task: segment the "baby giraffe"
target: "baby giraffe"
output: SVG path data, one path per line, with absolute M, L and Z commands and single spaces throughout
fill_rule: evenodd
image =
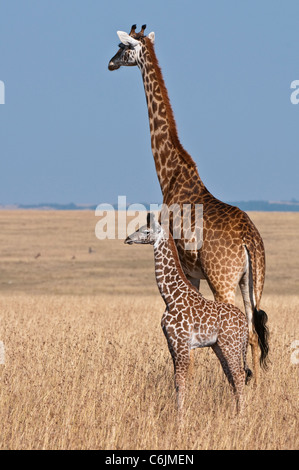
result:
M 153 214 L 149 213 L 147 217 L 147 224 L 125 239 L 126 244 L 154 244 L 155 271 L 157 284 L 161 295 L 166 305 L 166 309 L 161 322 L 162 328 L 167 340 L 168 346 L 174 365 L 175 383 L 179 415 L 181 418 L 184 407 L 186 381 L 190 360 L 190 350 L 203 347 L 211 347 L 218 357 L 227 378 L 233 389 L 236 398 L 237 412 L 242 411 L 242 401 L 244 385 L 252 374 L 246 363 L 246 356 L 249 336 L 248 325 L 245 315 L 235 306 L 206 299 L 197 291 L 187 279 L 181 266 L 176 246 L 171 234 L 156 221 Z

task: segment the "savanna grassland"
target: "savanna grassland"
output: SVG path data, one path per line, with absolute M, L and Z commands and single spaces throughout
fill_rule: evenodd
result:
M 189 386 L 186 402 L 186 418 L 181 430 L 177 430 L 172 363 L 160 325 L 164 305 L 156 286 L 153 267 L 153 251 L 151 246 L 125 246 L 122 240 L 97 241 L 94 231 L 97 220 L 93 212 L 0 211 L 0 337 L 5 351 L 4 364 L 0 365 L 0 449 L 255 449 L 298 449 L 298 409 L 299 339 L 298 319 L 299 301 L 299 213 L 250 213 L 251 217 L 263 235 L 267 257 L 267 278 L 261 307 L 268 313 L 270 333 L 271 363 L 267 372 L 262 372 L 260 386 L 254 390 L 252 383 L 246 387 L 246 405 L 243 417 L 236 419 L 232 396 L 216 358 L 210 349 L 196 350 L 195 375 Z M 201 282 L 201 291 L 206 297 L 212 298 L 206 283 Z M 242 307 L 239 292 L 236 303 Z

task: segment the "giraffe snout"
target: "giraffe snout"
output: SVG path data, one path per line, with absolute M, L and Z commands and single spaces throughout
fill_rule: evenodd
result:
M 112 61 L 114 60 L 111 60 L 108 65 L 108 69 L 111 71 L 115 70 L 119 68 L 119 65 L 117 65 Z

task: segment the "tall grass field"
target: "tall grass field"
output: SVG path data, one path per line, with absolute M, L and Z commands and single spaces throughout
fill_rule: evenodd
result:
M 299 213 L 249 213 L 265 241 L 267 266 L 266 281 L 261 307 L 268 313 L 270 334 L 270 366 L 267 372 L 261 372 L 259 386 L 254 390 L 252 381 L 245 389 L 246 402 L 243 416 L 236 418 L 233 398 L 217 359 L 209 348 L 195 351 L 195 374 L 189 384 L 186 399 L 186 416 L 181 429 L 177 427 L 175 394 L 172 362 L 160 324 L 164 306 L 155 282 L 152 246 L 127 246 L 120 240 L 97 240 L 94 229 L 98 219 L 91 211 L 0 211 L 0 449 L 113 449 L 117 450 L 146 449 L 188 450 L 203 449 L 298 449 L 299 306 Z M 213 298 L 206 282 L 201 281 L 201 291 L 205 297 Z M 238 291 L 236 304 L 243 309 L 241 297 Z

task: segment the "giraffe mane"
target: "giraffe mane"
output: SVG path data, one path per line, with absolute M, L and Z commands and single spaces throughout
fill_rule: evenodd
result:
M 178 136 L 177 127 L 175 120 L 174 115 L 168 94 L 167 90 L 159 63 L 154 49 L 154 45 L 148 37 L 145 37 L 145 44 L 155 70 L 156 76 L 160 89 L 166 109 L 166 113 L 170 131 L 170 135 L 173 143 L 180 153 L 181 156 L 189 166 L 196 166 L 194 161 L 190 155 L 184 148 L 181 143 Z

